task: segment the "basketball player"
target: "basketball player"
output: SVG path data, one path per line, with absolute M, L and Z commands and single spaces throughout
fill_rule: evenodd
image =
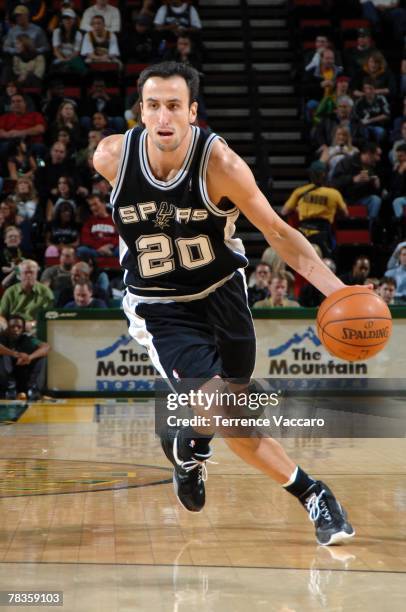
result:
M 219 377 L 249 381 L 254 368 L 255 354 L 255 335 L 246 296 L 243 268 L 248 264 L 241 242 L 233 237 L 239 210 L 262 232 L 269 243 L 287 263 L 327 296 L 344 285 L 317 256 L 312 246 L 302 235 L 279 218 L 259 189 L 249 168 L 217 135 L 195 127 L 199 81 L 197 72 L 188 65 L 166 62 L 150 66 L 143 71 L 138 82 L 141 104 L 141 117 L 146 129 L 134 128 L 123 135 L 111 135 L 100 142 L 94 156 L 94 166 L 113 186 L 111 197 L 114 220 L 121 238 L 120 261 L 123 268 L 126 291 L 123 304 L 131 336 L 148 349 L 152 361 L 161 374 L 175 382 L 181 379 L 214 380 Z M 271 477 L 301 502 L 315 526 L 317 541 L 323 545 L 335 544 L 353 536 L 354 532 L 343 509 L 325 484 L 313 479 L 291 460 L 277 441 L 270 438 L 231 438 L 224 438 L 230 448 L 245 461 Z M 189 511 L 200 512 L 205 502 L 206 462 L 211 455 L 209 443 L 212 436 L 199 437 L 190 426 L 177 431 L 173 438 L 163 436 L 161 445 L 174 467 L 174 487 L 180 503 Z

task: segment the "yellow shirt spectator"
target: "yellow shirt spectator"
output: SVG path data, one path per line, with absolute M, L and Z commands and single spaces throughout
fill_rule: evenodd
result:
M 293 192 L 283 207 L 282 212 L 282 216 L 297 209 L 298 215 L 300 221 L 317 218 L 326 220 L 332 225 L 338 207 L 346 214 L 348 214 L 348 210 L 340 192 L 330 187 L 320 186 L 311 183 L 298 188 Z

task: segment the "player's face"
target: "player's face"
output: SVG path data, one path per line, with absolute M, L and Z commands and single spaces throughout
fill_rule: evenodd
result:
M 185 80 L 179 76 L 174 76 L 166 79 L 159 77 L 151 77 L 145 83 L 143 89 L 143 101 L 141 105 L 141 116 L 152 142 L 160 151 L 167 152 L 175 151 L 181 144 L 189 133 L 190 124 L 196 120 L 197 102 L 189 104 L 189 90 Z

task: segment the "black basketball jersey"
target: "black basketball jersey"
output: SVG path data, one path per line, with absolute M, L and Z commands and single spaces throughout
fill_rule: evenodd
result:
M 238 269 L 248 264 L 241 241 L 233 237 L 239 211 L 229 200 L 227 210 L 222 210 L 210 201 L 206 186 L 207 167 L 212 147 L 218 136 L 191 125 L 192 137 L 184 162 L 175 177 L 167 181 L 161 181 L 154 177 L 149 165 L 146 148 L 147 131 L 140 128 L 134 128 L 126 132 L 115 186 L 111 195 L 113 218 L 120 236 L 120 262 L 125 271 L 124 281 L 130 292 L 140 297 L 140 301 L 162 301 L 175 299 L 195 299 L 203 297 L 225 282 Z

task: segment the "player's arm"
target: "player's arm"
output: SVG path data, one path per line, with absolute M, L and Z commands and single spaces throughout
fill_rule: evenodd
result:
M 93 158 L 93 164 L 97 172 L 110 182 L 111 185 L 114 186 L 117 174 L 124 136 L 120 134 L 104 137 L 99 143 L 95 151 Z
M 252 173 L 246 163 L 223 143 L 219 141 L 214 144 L 210 158 L 207 176 L 207 186 L 210 199 L 216 204 L 224 197 L 229 198 L 249 220 L 254 225 L 263 233 L 265 238 L 281 257 L 294 269 L 327 296 L 345 286 L 327 267 L 318 256 L 310 243 L 306 240 L 302 234 L 290 226 L 278 216 L 257 186 Z

